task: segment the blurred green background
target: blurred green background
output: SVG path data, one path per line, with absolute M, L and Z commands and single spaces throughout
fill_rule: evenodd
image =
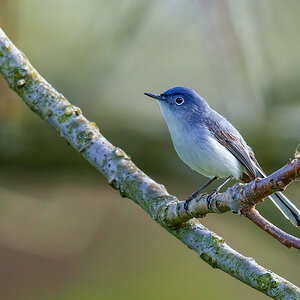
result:
M 143 95 L 145 91 L 159 93 L 175 85 L 189 86 L 206 98 L 212 107 L 225 116 L 236 126 L 255 151 L 258 160 L 267 173 L 274 171 L 291 159 L 299 142 L 300 128 L 300 36 L 299 1 L 249 0 L 200 1 L 92 0 L 0 0 L 0 25 L 12 40 L 27 56 L 40 73 L 75 105 L 81 107 L 86 117 L 97 124 L 104 135 L 114 144 L 124 149 L 138 166 L 157 181 L 164 184 L 169 192 L 183 199 L 203 183 L 206 179 L 193 172 L 181 162 L 173 149 L 167 128 L 160 114 L 158 105 Z M 53 129 L 31 112 L 9 88 L 1 76 L 0 84 L 0 299 L 26 300 L 31 299 L 229 299 L 262 299 L 266 297 L 222 272 L 213 269 L 154 222 L 130 200 L 121 198 L 117 192 L 108 186 L 105 179 L 88 165 Z M 299 255 L 295 249 L 286 249 L 245 218 L 228 213 L 220 216 L 210 215 L 203 219 L 203 224 L 225 238 L 229 245 L 294 283 L 299 284 Z M 299 237 L 299 233 L 277 210 L 268 200 L 258 207 L 262 214 L 284 230 Z M 285 193 L 299 207 L 300 183 L 293 183 Z

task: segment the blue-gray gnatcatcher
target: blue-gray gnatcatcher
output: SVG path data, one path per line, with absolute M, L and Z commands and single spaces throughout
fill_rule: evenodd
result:
M 219 191 L 221 187 L 227 183 L 230 179 L 234 178 L 244 183 L 249 182 L 257 177 L 266 177 L 266 175 L 256 160 L 252 149 L 248 146 L 239 132 L 226 119 L 211 108 L 205 100 L 190 88 L 182 87 L 174 87 L 159 95 L 148 93 L 144 94 L 157 100 L 170 132 L 174 147 L 180 158 L 189 166 L 194 170 L 210 178 L 208 182 L 194 193 L 186 200 L 185 207 L 188 211 L 188 204 L 190 200 L 197 196 L 197 194 L 211 183 L 218 178 L 226 178 L 225 182 L 214 191 L 214 193 Z M 287 219 L 288 219 L 296 226 L 300 227 L 300 213 L 296 206 L 285 196 L 280 191 L 269 196 L 274 203 Z

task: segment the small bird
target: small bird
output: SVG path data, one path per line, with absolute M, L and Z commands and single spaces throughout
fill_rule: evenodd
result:
M 249 182 L 258 177 L 266 178 L 266 175 L 258 163 L 251 148 L 247 145 L 241 134 L 236 130 L 230 122 L 210 107 L 207 102 L 192 89 L 185 87 L 174 87 L 159 95 L 150 93 L 144 94 L 155 99 L 156 99 L 169 129 L 175 150 L 181 159 L 192 169 L 201 174 L 210 178 L 208 182 L 201 187 L 186 200 L 185 205 L 186 212 L 188 209 L 188 204 L 201 191 L 218 178 L 227 178 L 213 193 L 218 193 L 221 188 L 229 181 L 233 178 L 243 183 Z M 268 196 L 287 219 L 289 219 L 295 226 L 300 227 L 300 213 L 297 207 L 284 195 L 280 192 Z

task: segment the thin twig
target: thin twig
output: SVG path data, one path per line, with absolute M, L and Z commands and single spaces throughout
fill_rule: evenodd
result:
M 288 248 L 294 247 L 295 248 L 300 250 L 300 239 L 297 238 L 283 231 L 271 223 L 262 216 L 259 213 L 255 208 L 252 208 L 248 210 L 243 210 L 242 213 L 244 215 L 262 229 L 268 233 L 276 239 L 282 244 Z

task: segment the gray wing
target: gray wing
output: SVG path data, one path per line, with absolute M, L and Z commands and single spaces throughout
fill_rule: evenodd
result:
M 213 134 L 219 142 L 231 152 L 245 168 L 249 174 L 243 173 L 239 181 L 246 182 L 252 180 L 258 176 L 262 177 L 266 177 L 266 175 L 260 166 L 255 158 L 254 153 L 250 147 L 246 143 L 242 137 L 236 129 L 223 117 L 213 111 L 209 117 L 205 119 L 206 124 L 210 130 L 211 134 Z M 300 227 L 300 213 L 297 207 L 286 197 L 280 192 L 268 196 L 288 220 L 289 219 L 295 226 Z
M 252 150 L 246 143 L 242 137 L 239 133 L 225 118 L 218 114 L 219 113 L 213 112 L 217 115 L 212 116 L 215 118 L 209 118 L 208 124 L 207 124 L 211 132 L 216 138 L 220 144 L 227 148 L 246 169 L 251 180 L 257 177 L 257 172 L 264 174 L 264 173 L 255 158 Z
M 260 177 L 265 178 L 263 177 L 267 177 L 266 173 L 263 170 L 259 164 L 256 159 L 253 151 L 251 147 L 247 145 L 248 151 L 250 157 L 252 162 L 253 162 Z

